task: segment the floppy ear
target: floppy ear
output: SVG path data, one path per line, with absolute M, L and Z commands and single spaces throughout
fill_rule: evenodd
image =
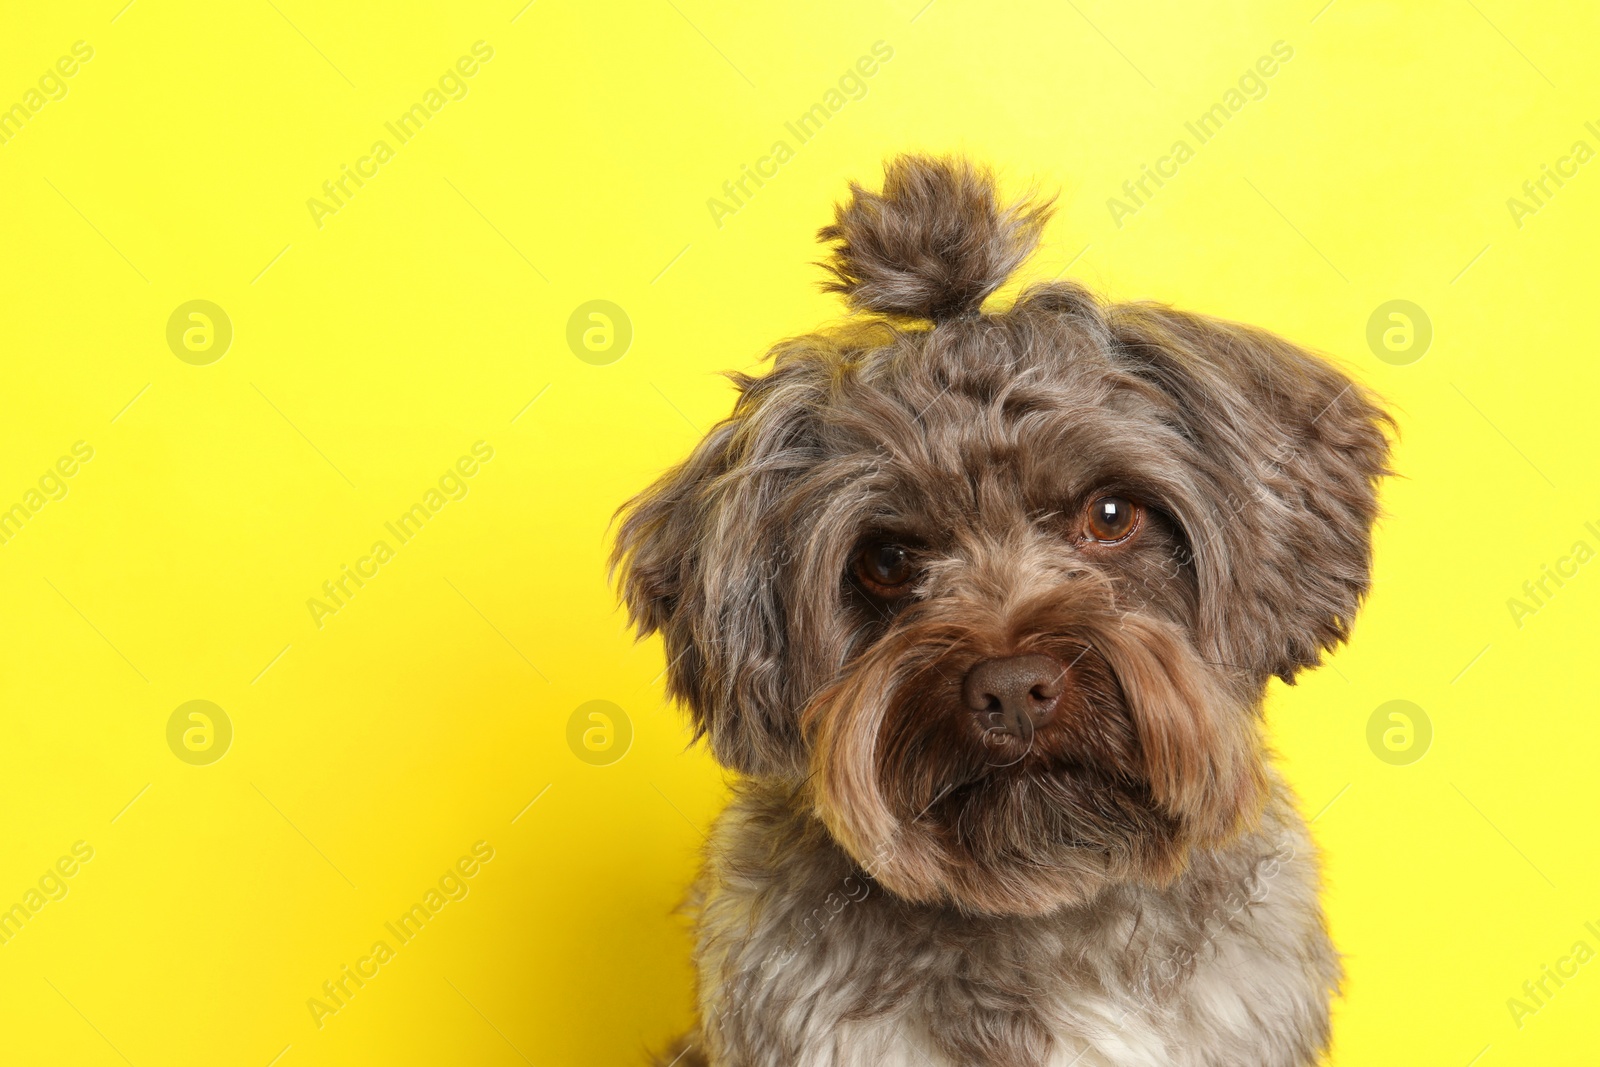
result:
M 1347 639 L 1354 614 L 1370 586 L 1372 526 L 1378 514 L 1377 482 L 1388 473 L 1390 417 L 1366 390 L 1325 361 L 1264 330 L 1142 303 L 1108 307 L 1105 315 L 1124 368 L 1165 396 L 1174 426 L 1192 448 L 1197 499 L 1206 502 L 1211 514 L 1185 517 L 1200 582 L 1203 632 L 1218 660 L 1292 682 L 1298 669 L 1317 665 L 1322 654 Z
M 620 579 L 620 593 L 628 609 L 630 622 L 641 639 L 666 629 L 679 614 L 680 603 L 693 584 L 696 565 L 694 549 L 707 516 L 715 509 L 714 495 L 718 480 L 729 473 L 729 447 L 736 427 L 732 420 L 721 423 L 697 445 L 690 457 L 661 476 L 654 484 L 625 503 L 616 513 L 622 520 L 610 560 L 611 575 Z
M 815 458 L 808 431 L 815 392 L 798 362 L 785 363 L 782 352 L 773 371 L 761 379 L 734 376 L 743 391 L 732 415 L 700 442 L 690 457 L 622 507 L 610 565 L 640 639 L 660 631 L 665 644 L 668 693 L 688 706 L 697 737 L 706 736 L 719 763 L 746 774 L 802 773 L 804 763 L 786 659 L 789 630 L 784 591 L 793 580 L 783 491 Z

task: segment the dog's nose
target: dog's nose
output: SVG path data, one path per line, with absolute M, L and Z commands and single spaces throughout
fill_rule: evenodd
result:
M 964 682 L 964 697 L 968 707 L 980 715 L 983 725 L 1014 736 L 1025 737 L 1050 717 L 1057 707 L 1067 669 L 1051 656 L 1037 654 L 983 660 L 970 670 Z

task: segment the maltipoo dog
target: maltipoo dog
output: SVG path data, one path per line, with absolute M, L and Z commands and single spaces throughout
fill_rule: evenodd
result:
M 1316 857 L 1303 820 L 1263 749 L 1261 707 L 1270 678 L 1292 679 L 1345 639 L 1369 584 L 1377 483 L 1387 472 L 1389 418 L 1369 393 L 1322 359 L 1265 331 L 1149 303 L 1107 304 L 1073 282 L 1033 285 L 1006 307 L 983 307 L 1035 247 L 1049 205 L 1001 202 L 988 174 L 960 161 L 906 156 L 889 162 L 881 194 L 857 188 L 819 237 L 832 243 L 831 284 L 859 314 L 844 327 L 779 343 L 768 374 L 738 377 L 737 406 L 685 460 L 624 508 L 613 565 L 638 632 L 664 636 L 670 689 L 736 782 L 733 801 L 717 822 L 691 902 L 697 930 L 698 1026 L 663 1061 L 731 1067 L 1103 1067 L 1308 1065 L 1325 1049 L 1340 966 L 1321 915 Z

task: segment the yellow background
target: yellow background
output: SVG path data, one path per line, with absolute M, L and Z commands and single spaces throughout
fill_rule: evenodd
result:
M 1595 687 L 1600 564 L 1588 564 L 1519 627 L 1506 602 L 1600 527 L 1595 451 L 1594 248 L 1600 233 L 1600 163 L 1590 162 L 1519 228 L 1505 202 L 1600 122 L 1596 16 L 1584 6 L 1474 0 L 1194 4 L 883 2 L 780 6 L 710 0 L 332 5 L 293 0 L 8 5 L 0 38 L 0 106 L 18 100 L 79 39 L 95 54 L 0 152 L 0 506 L 10 506 L 80 439 L 95 455 L 0 551 L 0 907 L 20 899 L 80 839 L 95 854 L 0 952 L 0 1062 L 36 1064 L 621 1064 L 689 1019 L 688 940 L 670 915 L 725 786 L 662 697 L 660 644 L 632 645 L 602 573 L 611 513 L 730 409 L 723 369 L 754 367 L 772 341 L 838 318 L 838 302 L 817 292 L 812 235 L 852 177 L 876 182 L 882 157 L 901 149 L 960 150 L 1063 196 L 1030 278 L 1069 272 L 1117 298 L 1151 297 L 1266 326 L 1333 355 L 1391 400 L 1404 432 L 1378 541 L 1377 585 L 1347 650 L 1269 703 L 1272 736 L 1326 855 L 1327 907 L 1350 972 L 1332 1059 L 1338 1064 L 1592 1064 L 1600 1031 L 1600 963 L 1589 963 L 1519 1028 L 1506 1003 L 1600 924 Z M 481 839 L 495 859 L 320 1030 L 306 1004 Z M 1280 39 L 1294 58 L 1135 215 L 1116 226 L 1106 204 Z M 479 440 L 495 457 L 321 629 L 306 605 Z M 306 205 L 480 39 L 494 57 L 320 229 Z M 173 709 L 194 698 L 216 702 L 234 724 L 231 750 L 209 767 L 180 762 L 165 740 Z M 1398 698 L 1423 707 L 1435 731 L 1430 752 L 1407 767 L 1380 762 L 1365 740 L 1373 709 Z M 1366 346 L 1367 317 L 1392 298 L 1425 308 L 1436 336 L 1420 362 L 1389 366 Z M 593 298 L 625 308 L 635 337 L 620 362 L 590 366 L 566 345 L 568 315 Z M 167 348 L 167 318 L 193 298 L 225 308 L 235 335 L 222 360 L 194 367 Z M 566 740 L 572 710 L 597 698 L 625 709 L 633 744 L 609 767 L 580 762 Z M 807 145 L 784 131 L 880 40 L 894 55 Z M 795 157 L 719 228 L 706 202 L 782 137 Z

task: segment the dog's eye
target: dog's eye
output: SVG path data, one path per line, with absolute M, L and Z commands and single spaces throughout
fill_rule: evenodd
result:
M 880 596 L 892 596 L 902 592 L 915 576 L 916 570 L 910 553 L 904 546 L 887 542 L 873 542 L 862 547 L 855 557 L 853 569 L 857 578 L 868 591 Z
M 1142 511 L 1141 507 L 1124 497 L 1108 495 L 1095 499 L 1089 507 L 1086 522 L 1089 536 L 1100 543 L 1116 543 L 1126 539 L 1139 527 Z

